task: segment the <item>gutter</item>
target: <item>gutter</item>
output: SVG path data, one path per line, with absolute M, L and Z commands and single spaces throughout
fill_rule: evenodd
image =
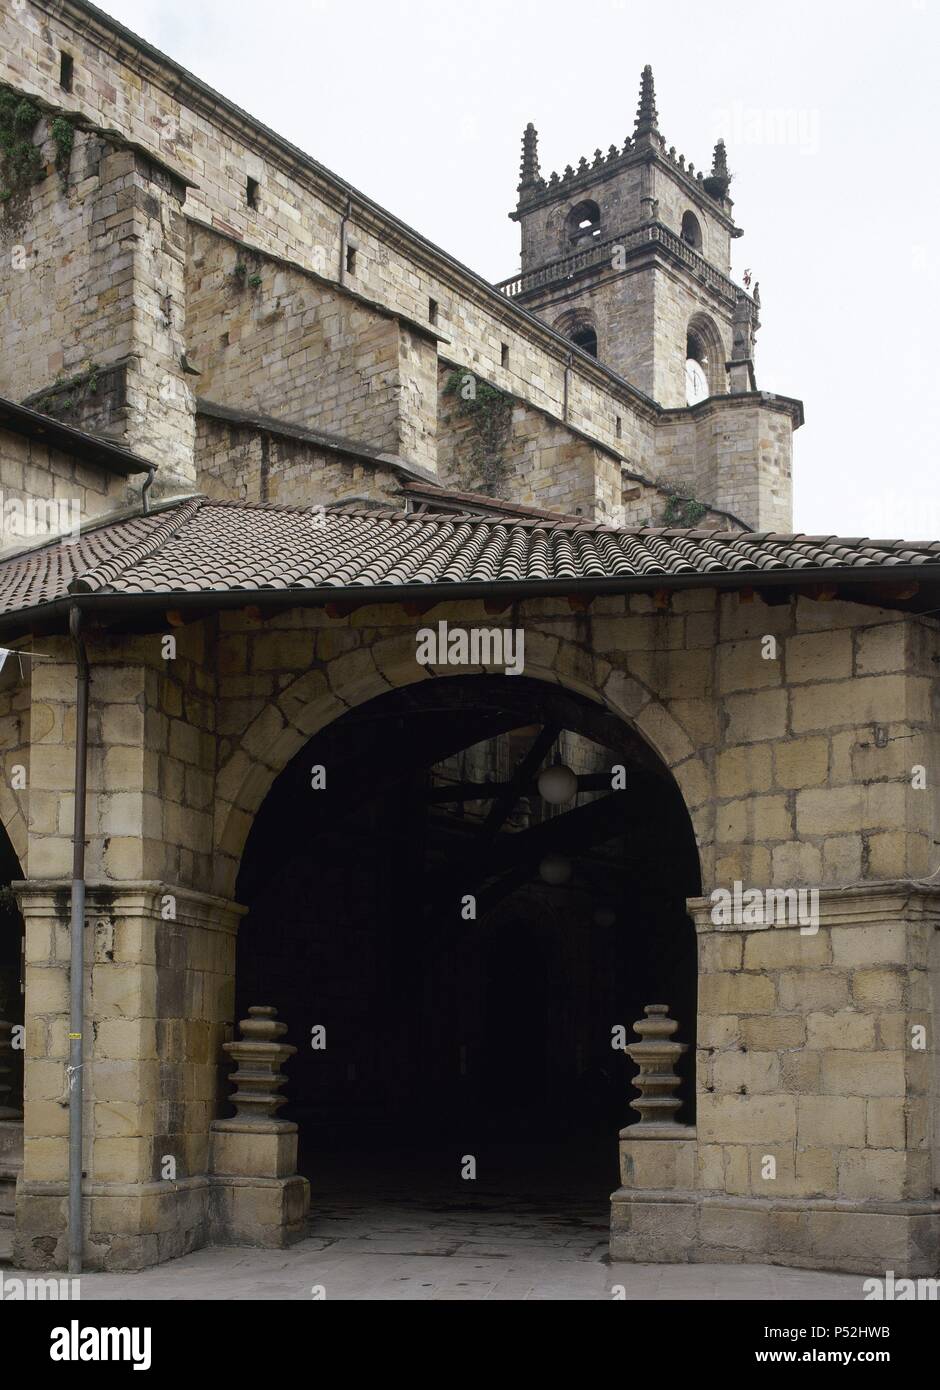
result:
M 69 1122 L 68 1205 L 68 1273 L 74 1276 L 82 1272 L 83 1248 L 82 1179 L 83 1173 L 84 961 L 85 887 L 85 830 L 86 814 L 89 671 L 87 652 L 81 630 L 81 611 L 75 603 L 69 607 L 69 628 L 75 652 L 77 685 L 72 877 L 70 924 L 70 1005 L 68 1078 Z
M 690 589 L 713 589 L 721 592 L 778 588 L 802 589 L 817 585 L 848 590 L 912 582 L 920 584 L 940 581 L 940 565 L 914 565 L 855 568 L 816 567 L 767 571 L 749 569 L 708 573 L 568 577 L 545 580 L 479 581 L 403 585 L 333 586 L 316 588 L 243 588 L 227 590 L 124 593 L 103 589 L 92 592 L 77 590 L 67 597 L 0 616 L 0 633 L 14 635 L 69 614 L 79 606 L 84 613 L 134 613 L 192 609 L 207 611 L 252 607 L 289 609 L 351 603 L 357 606 L 414 601 L 438 603 L 476 598 L 521 600 L 574 595 L 619 595 L 633 593 L 678 592 Z M 902 609 L 912 616 L 923 616 L 914 609 Z M 851 591 L 839 595 L 846 601 L 852 601 Z

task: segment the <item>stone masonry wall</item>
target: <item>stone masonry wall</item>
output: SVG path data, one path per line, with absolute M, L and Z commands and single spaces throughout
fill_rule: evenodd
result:
M 754 1178 L 757 1149 L 777 1157 L 782 1186 L 812 1200 L 913 1200 L 924 1195 L 929 1169 L 924 1134 L 934 1061 L 907 1054 L 900 1031 L 926 1017 L 927 934 L 908 907 L 870 905 L 900 880 L 929 876 L 938 832 L 936 791 L 915 786 L 912 768 L 935 766 L 931 697 L 939 639 L 927 622 L 857 605 L 800 599 L 780 606 L 695 589 L 672 596 L 602 597 L 580 615 L 559 598 L 517 604 L 512 621 L 526 630 L 526 674 L 591 694 L 632 723 L 669 765 L 685 799 L 698 841 L 704 891 L 733 885 L 830 890 L 819 932 L 703 930 L 699 1033 L 701 1190 L 732 1203 Z M 116 1094 L 90 1083 L 88 1143 L 94 1260 L 101 1266 L 130 1267 L 198 1245 L 204 1226 L 203 1154 L 218 1045 L 230 1020 L 234 880 L 247 836 L 273 779 L 324 723 L 380 693 L 436 674 L 415 662 L 415 630 L 429 621 L 493 624 L 480 602 L 451 602 L 415 618 L 397 605 L 368 605 L 343 618 L 310 608 L 266 615 L 250 607 L 135 637 L 93 640 L 87 871 L 93 902 L 89 956 L 95 1035 L 90 1066 Z M 28 1151 L 18 1219 L 19 1259 L 53 1261 L 61 1240 L 64 1179 L 65 920 L 70 856 L 74 671 L 66 640 L 49 638 L 31 675 L 28 886 L 22 894 L 31 964 L 25 1005 L 35 1031 L 26 1058 Z M 721 1208 L 708 1249 L 763 1251 L 760 1222 Z M 177 1158 L 175 1188 L 159 1171 L 166 1155 Z M 10 708 L 8 747 L 25 715 Z M 176 656 L 164 657 L 165 636 L 177 637 Z M 162 916 L 168 897 L 179 917 Z
M 65 505 L 61 515 L 68 523 L 72 514 L 71 507 L 75 505 L 82 523 L 108 512 L 139 497 L 142 478 L 136 475 L 131 479 L 80 461 L 39 441 L 0 427 L 0 487 L 3 505 L 0 552 L 17 550 L 37 543 L 37 534 L 22 535 L 18 530 L 20 510 L 18 503 L 30 500 L 55 500 Z M 60 514 L 52 513 L 52 521 Z
M 68 104 L 102 128 L 117 128 L 176 168 L 198 186 L 189 189 L 186 206 L 191 216 L 224 234 L 335 280 L 340 279 L 341 229 L 349 198 L 336 184 L 268 142 L 234 116 L 208 116 L 168 73 L 137 51 L 125 53 L 119 41 L 96 39 L 94 20 L 65 3 L 52 13 L 34 5 L 0 11 L 0 79 L 38 93 L 57 107 L 64 97 L 57 85 L 60 47 L 75 55 L 74 86 Z M 419 322 L 427 322 L 431 297 L 439 304 L 439 332 L 452 339 L 454 355 L 467 367 L 557 415 L 562 415 L 565 390 L 564 347 L 548 348 L 509 302 L 417 242 L 413 247 L 378 212 L 354 202 L 345 228 L 357 247 L 355 272 L 347 277 L 351 289 Z M 580 407 L 571 420 L 615 448 L 614 419 L 637 413 L 632 398 L 598 376 L 582 381 L 577 398 L 588 406 L 595 423 L 591 426 Z M 259 181 L 257 206 L 249 207 L 245 194 L 248 176 Z M 647 417 L 636 426 L 649 434 L 653 422 Z M 509 352 L 509 366 L 502 365 L 504 343 Z
M 179 210 L 185 187 L 135 151 L 78 129 L 67 167 L 56 169 L 48 120 L 42 120 L 35 137 L 45 161 L 46 176 L 32 190 L 28 206 L 18 221 L 4 225 L 0 253 L 10 266 L 4 272 L 5 293 L 0 316 L 5 348 L 0 374 L 0 393 L 17 401 L 45 393 L 44 409 L 54 410 L 53 392 L 60 381 L 122 362 L 126 374 L 123 406 L 107 424 L 107 434 L 161 465 L 161 489 L 192 478 L 193 402 L 180 364 L 183 350 L 185 228 Z
M 199 394 L 217 403 L 289 420 L 313 429 L 335 433 L 395 453 L 399 446 L 399 329 L 395 320 L 371 311 L 353 299 L 297 271 L 291 271 L 199 227 L 191 225 L 187 285 L 187 346 L 199 371 Z
M 686 411 L 674 411 L 665 417 L 657 430 L 655 475 L 689 491 L 693 497 L 739 516 L 754 529 L 788 533 L 792 531 L 792 423 L 788 411 L 774 407 L 771 399 L 752 394 L 711 400 Z
M 321 505 L 357 498 L 401 506 L 398 474 L 388 465 L 335 454 L 306 441 L 273 435 L 251 426 L 237 426 L 203 416 L 197 418 L 196 460 L 198 490 L 217 500 L 235 500 L 255 503 L 264 502 L 301 507 Z
M 476 416 L 461 413 L 461 389 L 468 376 L 442 366 L 439 378 L 438 456 L 441 485 L 460 491 L 492 491 L 492 495 L 519 503 L 619 525 L 620 515 L 620 468 L 618 460 L 518 400 L 512 402 L 508 432 L 490 466 L 491 477 L 488 484 L 481 460 L 485 447 L 486 423 L 481 427 Z M 456 392 L 447 389 L 452 382 L 459 383 Z

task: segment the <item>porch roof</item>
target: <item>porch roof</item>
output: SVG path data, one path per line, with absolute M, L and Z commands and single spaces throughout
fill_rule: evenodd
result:
M 144 515 L 91 526 L 76 541 L 52 541 L 0 561 L 0 621 L 6 630 L 78 602 L 83 606 L 108 609 L 197 605 L 203 608 L 279 602 L 288 606 L 345 599 L 360 602 L 481 597 L 514 597 L 709 587 L 766 590 L 781 586 L 808 591 L 812 587 L 883 591 L 886 607 L 920 596 L 920 607 L 939 601 L 935 587 L 940 581 L 940 542 L 658 528 L 627 531 L 600 524 L 561 518 L 415 514 L 374 507 L 301 508 L 216 501 L 197 496 L 174 501 Z

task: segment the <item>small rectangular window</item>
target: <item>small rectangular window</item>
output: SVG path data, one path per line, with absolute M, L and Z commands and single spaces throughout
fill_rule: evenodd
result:
M 622 436 L 622 419 L 619 415 L 616 418 L 616 436 L 619 440 Z
M 504 369 L 509 367 L 509 346 L 505 343 L 501 343 L 501 365 Z
M 259 181 L 249 176 L 246 181 L 246 202 L 248 207 L 254 209 L 258 208 L 259 185 Z
M 60 51 L 60 67 L 59 84 L 62 89 L 66 91 L 72 91 L 73 83 L 73 79 L 74 63 L 72 55 L 64 51 Z
M 347 244 L 345 260 L 347 274 L 355 276 L 356 272 L 357 253 L 355 248 Z
M 437 325 L 438 321 L 438 317 L 439 305 L 435 298 L 429 298 L 428 316 L 429 322 L 432 326 Z

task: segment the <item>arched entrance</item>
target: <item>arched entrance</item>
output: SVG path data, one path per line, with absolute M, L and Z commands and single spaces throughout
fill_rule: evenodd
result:
M 322 729 L 279 776 L 258 812 L 242 858 L 236 897 L 250 909 L 238 932 L 237 1017 L 254 1003 L 276 1005 L 299 1051 L 288 1066 L 290 1103 L 283 1113 L 300 1125 L 300 1169 L 311 1178 L 314 1222 L 326 1193 L 334 1204 L 385 1189 L 391 1196 L 482 1204 L 548 1202 L 554 1211 L 593 1198 L 599 1227 L 606 1225 L 608 1193 L 617 1185 L 617 1131 L 631 1119 L 628 1063 L 612 1045 L 612 1029 L 631 1026 L 649 1002 L 667 1002 L 683 1025 L 684 1040 L 694 1042 L 696 953 L 684 900 L 700 892 L 696 839 L 680 793 L 666 767 L 629 725 L 585 697 L 528 677 L 483 676 L 441 677 L 377 697 Z M 560 762 L 578 778 L 566 798 L 540 792 L 539 773 Z M 692 1122 L 692 1060 L 684 1077 L 685 1119 Z

